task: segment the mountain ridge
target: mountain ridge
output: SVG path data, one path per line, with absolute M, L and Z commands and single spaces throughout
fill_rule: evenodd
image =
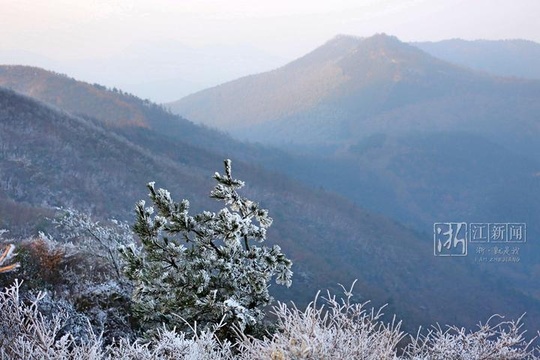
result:
M 287 144 L 336 143 L 363 135 L 356 125 L 367 121 L 377 122 L 376 117 L 394 110 L 421 103 L 431 99 L 446 102 L 458 101 L 472 97 L 487 97 L 496 104 L 514 91 L 535 97 L 540 91 L 540 82 L 514 79 L 498 78 L 443 61 L 397 39 L 386 35 L 378 35 L 368 38 L 336 37 L 308 54 L 282 67 L 266 73 L 246 77 L 193 94 L 168 105 L 173 112 L 181 114 L 197 122 L 222 129 L 240 138 L 274 144 Z M 464 121 L 467 126 L 473 126 L 470 121 L 456 117 L 454 121 Z M 363 126 L 370 133 L 381 130 Z M 443 112 L 439 105 L 432 103 L 436 111 Z M 484 110 L 473 106 L 473 110 L 478 112 Z

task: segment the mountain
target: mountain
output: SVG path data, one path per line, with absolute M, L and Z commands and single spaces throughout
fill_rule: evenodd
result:
M 228 148 L 236 176 L 247 182 L 246 193 L 269 209 L 275 223 L 268 233 L 270 243 L 279 243 L 295 264 L 296 279 L 290 290 L 276 289 L 281 300 L 295 299 L 302 307 L 319 288 L 336 288 L 337 283 L 347 284 L 358 278 L 357 291 L 359 300 L 373 299 L 375 306 L 389 301 L 388 313 L 403 318 L 407 328 L 431 324 L 436 321 L 470 326 L 494 313 L 504 313 L 514 318 L 528 311 L 527 320 L 534 324 L 540 320 L 540 305 L 532 296 L 514 291 L 511 286 L 486 275 L 486 271 L 467 259 L 442 259 L 433 256 L 433 235 L 414 232 L 385 217 L 360 209 L 349 201 L 328 192 L 312 190 L 286 177 L 247 163 L 234 154 L 234 146 Z M 56 86 L 55 105 L 43 103 L 10 90 L 0 89 L 0 196 L 4 204 L 50 213 L 52 206 L 72 206 L 84 211 L 91 211 L 97 216 L 127 219 L 135 202 L 146 197 L 145 182 L 152 181 L 170 190 L 176 199 L 189 198 L 195 211 L 203 209 L 216 209 L 216 205 L 207 197 L 212 185 L 211 174 L 221 167 L 223 156 L 210 149 L 204 149 L 191 143 L 193 133 L 211 137 L 220 134 L 191 124 L 194 130 L 182 132 L 174 127 L 188 126 L 188 122 L 149 105 L 162 119 L 149 117 L 141 121 L 122 120 L 121 126 L 112 121 L 93 118 L 88 114 L 74 115 L 74 111 L 59 108 L 57 104 L 70 104 L 69 95 L 77 94 L 76 85 L 93 94 L 87 84 L 75 82 L 69 90 Z M 118 101 L 120 110 L 125 108 L 119 100 L 145 103 L 128 95 L 98 88 L 104 106 L 112 98 Z M 0 224 L 8 229 L 21 221 L 16 207 Z M 157 127 L 152 128 L 153 120 L 159 125 L 165 119 L 170 119 L 169 134 Z M 224 143 L 235 143 L 223 135 Z M 52 94 L 45 85 L 41 92 Z M 243 152 L 247 145 L 237 144 Z M 56 74 L 63 81 L 73 81 Z M 95 97 L 86 101 L 97 101 Z
M 523 40 L 483 40 L 469 41 L 458 39 L 454 39 L 435 42 L 413 42 L 412 45 L 440 59 L 473 69 L 487 72 L 493 75 L 511 77 L 517 77 L 540 80 L 540 44 L 531 41 Z
M 540 150 L 540 142 L 536 135 L 539 130 L 535 115 L 540 111 L 540 82 L 492 77 L 439 60 L 412 46 L 386 35 L 376 35 L 369 38 L 338 36 L 305 56 L 283 67 L 270 72 L 243 78 L 191 95 L 169 105 L 171 110 L 195 121 L 227 131 L 236 137 L 269 144 L 344 147 L 378 133 L 402 135 L 430 131 L 466 131 L 485 136 L 525 153 Z
M 290 176 L 309 184 L 336 192 L 367 209 L 390 217 L 422 233 L 433 232 L 434 223 L 452 221 L 471 223 L 527 223 L 529 239 L 539 238 L 540 230 L 537 220 L 540 216 L 540 121 L 540 81 L 495 76 L 441 60 L 413 46 L 385 34 L 366 38 L 339 36 L 301 58 L 271 72 L 243 78 L 191 95 L 169 105 L 172 111 L 182 114 L 195 121 L 227 131 L 235 137 L 277 146 L 300 155 L 281 168 Z M 538 286 L 530 275 L 540 267 L 540 246 L 534 240 L 519 248 L 523 256 L 516 265 L 476 264 L 494 278 L 505 279 L 519 292 L 539 296 Z M 489 251 L 499 252 L 500 244 L 488 244 Z

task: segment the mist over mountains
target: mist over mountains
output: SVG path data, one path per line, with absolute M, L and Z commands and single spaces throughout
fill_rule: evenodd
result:
M 284 64 L 286 60 L 249 46 L 217 46 L 193 47 L 172 41 L 151 42 L 146 40 L 131 44 L 109 56 L 101 56 L 63 59 L 54 57 L 48 57 L 27 51 L 7 50 L 0 50 L 0 64 L 18 64 L 43 68 L 62 73 L 76 75 L 78 79 L 111 87 L 115 87 L 134 94 L 143 99 L 150 99 L 155 102 L 171 101 L 213 85 L 232 80 L 247 73 L 258 73 Z
M 351 144 L 360 139 L 381 132 L 399 135 L 418 132 L 456 130 L 469 131 L 519 147 L 523 145 L 523 136 L 531 136 L 524 130 L 536 128 L 533 114 L 539 111 L 536 100 L 540 92 L 540 82 L 496 78 L 439 60 L 416 48 L 387 35 L 377 35 L 370 38 L 337 37 L 303 57 L 281 68 L 263 74 L 245 77 L 192 95 L 170 104 L 171 110 L 195 121 L 226 130 L 239 138 L 271 144 L 314 145 L 332 145 L 337 147 Z M 536 142 L 533 135 L 526 143 Z
M 268 237 L 280 245 L 295 263 L 294 287 L 278 296 L 305 304 L 316 290 L 358 279 L 359 300 L 373 299 L 376 304 L 390 303 L 389 314 L 395 312 L 412 328 L 437 322 L 470 326 L 496 312 L 516 317 L 527 311 L 529 324 L 540 323 L 540 292 L 535 280 L 539 272 L 539 247 L 540 183 L 539 134 L 540 82 L 496 77 L 438 59 L 391 36 L 379 35 L 367 39 L 340 35 L 302 58 L 271 72 L 250 76 L 186 97 L 170 106 L 181 118 L 160 106 L 120 91 L 89 84 L 38 68 L 19 66 L 0 66 L 0 123 L 1 127 L 0 194 L 3 204 L 0 227 L 22 226 L 18 215 L 36 219 L 51 211 L 53 206 L 72 206 L 99 216 L 129 219 L 134 202 L 147 196 L 144 185 L 151 180 L 171 191 L 175 199 L 188 198 L 196 209 L 216 206 L 208 198 L 213 171 L 220 171 L 223 158 L 231 158 L 237 177 L 246 181 L 249 197 L 260 201 L 275 220 Z M 473 255 L 459 259 L 443 259 L 433 256 L 433 222 L 527 222 L 530 241 L 522 246 L 519 264 L 488 264 L 475 262 Z M 252 141 L 245 144 L 224 133 Z
M 477 70 L 486 72 L 494 75 L 512 77 L 519 77 L 529 79 L 540 79 L 540 44 L 526 40 L 504 40 L 494 41 L 485 40 L 467 41 L 459 39 L 453 39 L 436 42 L 414 42 L 410 44 L 415 46 L 428 53 L 438 58 Z

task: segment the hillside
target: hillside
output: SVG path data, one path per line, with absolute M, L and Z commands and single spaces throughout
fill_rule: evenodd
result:
M 508 290 L 507 286 L 485 276 L 466 259 L 447 261 L 434 257 L 431 234 L 419 235 L 384 217 L 362 210 L 337 196 L 321 191 L 315 192 L 285 178 L 237 160 L 233 154 L 233 162 L 237 176 L 247 182 L 246 194 L 268 208 L 275 224 L 269 232 L 270 243 L 278 242 L 295 263 L 296 278 L 292 289 L 278 293 L 280 299 L 293 299 L 301 305 L 309 301 L 317 289 L 330 287 L 335 288 L 337 283 L 347 284 L 358 278 L 357 292 L 362 300 L 372 299 L 375 304 L 390 303 L 388 313 L 395 313 L 406 321 L 405 327 L 415 328 L 419 324 L 427 325 L 435 321 L 459 323 L 468 327 L 498 311 L 516 317 L 527 310 L 529 322 L 534 324 L 540 317 L 539 307 L 531 298 Z M 71 206 L 93 213 L 100 218 L 113 216 L 127 219 L 135 201 L 146 197 L 145 183 L 153 180 L 160 186 L 168 188 L 176 199 L 185 198 L 190 199 L 194 210 L 216 207 L 207 197 L 211 184 L 211 174 L 220 168 L 222 159 L 211 152 L 203 152 L 179 138 L 175 140 L 176 150 L 170 154 L 154 150 L 154 146 L 161 138 L 166 145 L 169 139 L 150 129 L 144 129 L 144 136 L 136 129 L 132 130 L 140 136 L 140 141 L 134 143 L 122 134 L 102 126 L 94 120 L 78 117 L 8 90 L 0 90 L 0 115 L 2 152 L 0 157 L 1 191 L 4 204 L 17 204 L 46 211 L 52 206 Z M 2 220 L 1 226 L 11 228 L 19 214 L 15 210 Z M 148 147 L 145 141 L 154 138 L 154 145 Z M 197 161 L 192 160 L 193 153 L 198 155 Z
M 540 80 L 540 44 L 531 41 L 523 40 L 483 40 L 469 41 L 458 39 L 454 39 L 435 42 L 414 42 L 410 44 L 415 46 L 437 58 L 476 70 L 484 71 L 497 76 L 517 77 Z

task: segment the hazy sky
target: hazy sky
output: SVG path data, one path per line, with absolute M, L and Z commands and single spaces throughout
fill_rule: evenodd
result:
M 83 80 L 94 81 L 110 86 L 126 86 L 138 83 L 144 89 L 150 89 L 146 83 L 171 79 L 182 79 L 186 87 L 180 89 L 178 80 L 169 81 L 170 97 L 191 92 L 203 87 L 240 76 L 242 71 L 255 72 L 266 70 L 303 55 L 338 34 L 368 36 L 382 32 L 396 36 L 404 41 L 442 40 L 452 38 L 475 39 L 497 39 L 522 38 L 540 42 L 540 0 L 264 0 L 0 0 L 0 63 L 11 61 L 39 66 L 59 71 Z M 199 74 L 193 73 L 193 65 L 205 51 L 216 47 L 233 49 L 234 59 L 225 52 L 208 56 L 216 61 L 207 59 Z M 5 55 L 20 50 L 53 59 L 55 63 L 30 55 L 31 60 L 26 62 L 21 58 Z M 183 54 L 185 47 L 199 49 L 202 53 Z M 156 91 L 164 92 L 166 83 L 155 83 Z M 225 70 L 222 65 L 227 58 L 231 62 Z M 157 98 L 153 91 L 141 95 Z M 135 59 L 143 59 L 146 55 L 154 57 L 141 60 L 138 64 Z M 136 86 L 127 89 L 137 94 Z M 222 66 L 221 73 L 212 72 Z M 269 60 L 258 62 L 267 55 Z
M 268 52 L 285 57 L 300 55 L 338 34 L 368 36 L 378 32 L 386 32 L 406 41 L 438 40 L 452 38 L 479 39 L 523 38 L 540 42 L 540 0 L 332 0 L 328 1 L 306 0 L 274 0 L 268 1 L 246 0 L 174 0 L 0 0 L 0 49 L 21 49 L 59 57 L 72 57 L 107 54 L 121 50 L 132 43 L 157 40 L 178 41 L 190 46 L 244 44 L 251 44 Z

